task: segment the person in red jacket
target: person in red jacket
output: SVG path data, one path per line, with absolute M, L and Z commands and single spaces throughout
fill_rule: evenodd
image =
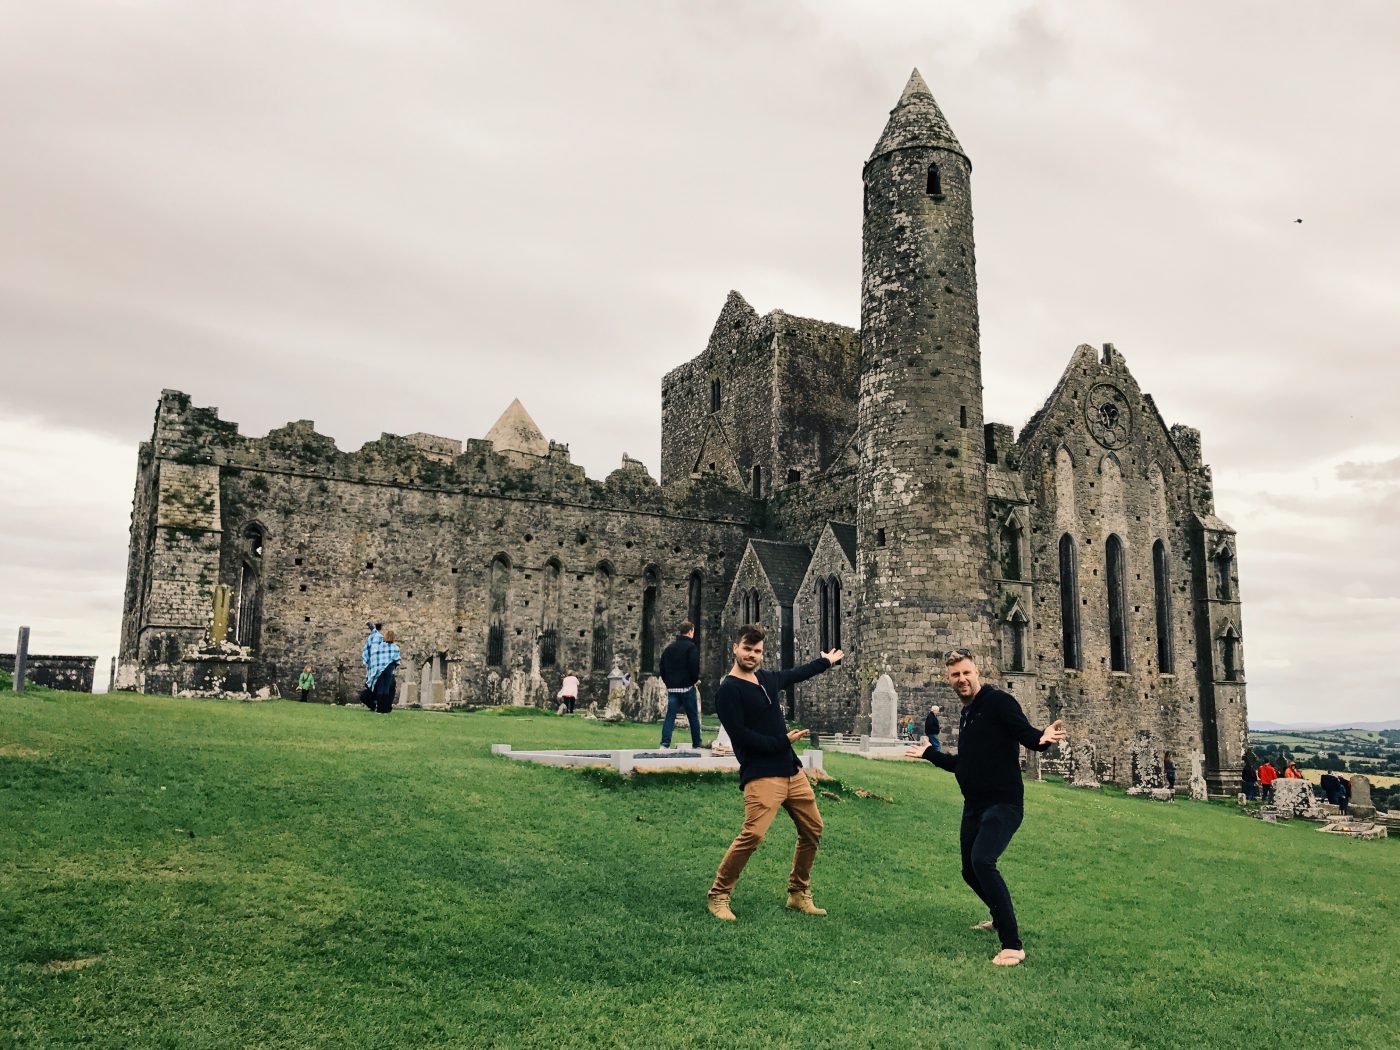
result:
M 1258 777 L 1262 792 L 1262 802 L 1267 803 L 1272 802 L 1273 794 L 1272 784 L 1279 776 L 1278 772 L 1271 762 L 1266 761 L 1258 770 Z
M 1302 774 L 1297 768 L 1294 760 L 1288 760 L 1283 774 L 1284 778 L 1293 779 L 1305 779 Z

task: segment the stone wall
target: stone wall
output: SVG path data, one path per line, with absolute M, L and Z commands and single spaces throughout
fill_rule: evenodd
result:
M 644 640 L 659 654 L 676 622 L 691 615 L 698 592 L 702 654 L 715 667 L 719 613 L 747 534 L 748 498 L 712 481 L 690 484 L 667 496 L 634 460 L 599 483 L 587 479 L 560 445 L 528 469 L 510 468 L 487 442 L 468 441 L 462 454 L 443 463 L 441 442 L 424 453 L 416 443 L 387 435 L 354 454 L 341 453 L 307 422 L 291 424 L 261 439 L 243 439 L 210 410 L 191 408 L 185 395 L 164 395 L 148 471 L 139 476 L 132 542 L 153 531 L 148 557 L 132 558 L 128 594 L 149 594 L 147 602 L 129 601 L 123 631 L 135 640 L 134 657 L 124 650 L 123 686 L 178 692 L 196 672 L 185 656 L 208 630 L 213 586 L 223 582 L 233 590 L 230 639 L 253 650 L 247 688 L 289 694 L 305 663 L 343 700 L 357 691 L 365 620 L 380 619 L 400 633 L 406 675 L 442 654 L 445 698 L 451 703 L 481 702 L 490 673 L 539 672 L 552 695 L 565 669 L 575 668 L 585 683 L 581 702 L 604 699 L 605 677 L 614 662 L 639 675 Z M 154 511 L 142 509 L 149 473 L 155 476 Z M 497 652 L 490 652 L 492 626 L 498 631 Z M 493 599 L 493 572 L 503 594 Z
M 96 656 L 73 656 L 28 654 L 26 658 L 26 683 L 53 689 L 89 693 L 93 690 Z M 0 657 L 0 669 L 13 674 L 15 667 L 15 653 L 2 653 Z

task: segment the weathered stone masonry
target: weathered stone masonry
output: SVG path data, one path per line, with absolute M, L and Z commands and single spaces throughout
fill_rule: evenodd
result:
M 405 655 L 400 702 L 450 705 L 486 702 L 549 703 L 566 668 L 585 678 L 585 700 L 605 698 L 604 678 L 614 664 L 637 677 L 635 714 L 655 715 L 654 661 L 680 618 L 698 620 L 705 698 L 728 664 L 727 633 L 753 617 L 769 626 L 769 664 L 803 662 L 824 646 L 843 646 L 851 659 L 784 698 L 792 716 L 819 730 L 870 732 L 870 687 L 882 672 L 893 678 L 903 716 L 952 699 L 941 684 L 941 651 L 962 645 L 1041 722 L 1064 717 L 1078 768 L 1092 761 L 1097 776 L 1126 783 L 1135 757 L 1172 755 L 1180 769 L 1201 752 L 1212 791 L 1229 791 L 1238 772 L 1247 726 L 1236 534 L 1217 516 L 1197 431 L 1167 424 L 1114 347 L 1078 347 L 1048 401 L 1021 431 L 984 419 L 969 157 L 916 71 L 863 169 L 862 330 L 754 308 L 731 292 L 701 353 L 662 378 L 661 484 L 629 458 L 603 482 L 589 480 L 515 402 L 483 440 L 389 435 L 347 454 L 303 420 L 253 440 L 182 394 L 166 391 L 138 458 L 119 684 L 157 692 L 289 691 L 303 663 L 316 666 L 321 693 L 348 699 L 358 690 L 363 622 L 373 615 L 401 629 Z M 228 639 L 214 646 L 210 608 L 221 593 L 227 603 Z

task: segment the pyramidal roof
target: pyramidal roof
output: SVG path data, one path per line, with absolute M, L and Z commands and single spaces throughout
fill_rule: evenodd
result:
M 871 160 L 895 150 L 909 148 L 943 148 L 967 157 L 918 70 L 914 69 L 895 107 L 891 111 L 887 124 L 871 155 Z
M 492 442 L 498 452 L 515 451 L 545 458 L 549 453 L 549 442 L 519 400 L 515 399 L 502 414 L 487 434 L 485 439 Z

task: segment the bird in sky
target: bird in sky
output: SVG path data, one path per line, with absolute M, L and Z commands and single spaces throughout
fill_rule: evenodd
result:
M 1299 218 L 1298 218 L 1293 221 L 1297 224 L 1301 224 L 1303 223 L 1303 219 Z

